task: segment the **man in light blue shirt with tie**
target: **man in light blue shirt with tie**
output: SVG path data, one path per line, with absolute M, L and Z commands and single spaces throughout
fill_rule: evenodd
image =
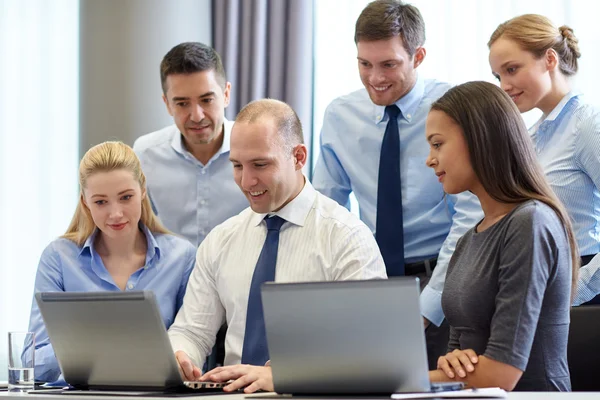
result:
M 482 217 L 482 211 L 476 197 L 468 193 L 454 196 L 445 195 L 437 177 L 424 164 L 430 149 L 424 137 L 425 121 L 431 104 L 450 88 L 449 84 L 433 80 L 424 80 L 416 71 L 426 56 L 424 22 L 417 8 L 395 0 L 378 0 L 371 3 L 363 10 L 356 23 L 355 41 L 357 45 L 359 73 L 365 88 L 336 99 L 327 107 L 321 133 L 321 148 L 313 179 L 314 188 L 345 206 L 349 206 L 349 196 L 353 191 L 358 201 L 361 218 L 374 233 L 381 250 L 389 276 L 416 275 L 420 277 L 423 289 L 421 296 L 421 310 L 427 330 L 428 353 L 431 369 L 435 369 L 438 356 L 446 354 L 448 332 L 441 306 L 441 298 L 447 266 L 458 238 Z
M 225 119 L 224 110 L 229 104 L 231 85 L 227 80 L 220 57 L 214 49 L 201 43 L 190 42 L 177 45 L 166 54 L 161 63 L 160 69 L 163 98 L 169 113 L 173 117 L 175 124 L 138 138 L 134 144 L 134 149 L 140 159 L 147 181 L 148 192 L 157 215 L 169 230 L 186 238 L 197 247 L 215 226 L 248 207 L 248 202 L 236 186 L 229 158 L 229 137 L 233 123 Z

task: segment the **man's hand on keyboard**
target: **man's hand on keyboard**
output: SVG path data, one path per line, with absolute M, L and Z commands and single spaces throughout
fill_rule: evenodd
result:
M 269 366 L 237 365 L 229 365 L 231 366 L 218 367 L 204 374 L 200 379 L 200 381 L 226 382 L 231 381 L 224 389 L 224 391 L 235 391 L 243 388 L 245 393 L 252 393 L 259 390 L 266 391 L 274 391 L 271 367 Z

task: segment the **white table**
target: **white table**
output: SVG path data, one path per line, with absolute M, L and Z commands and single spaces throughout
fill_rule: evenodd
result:
M 31 398 L 37 400 L 63 400 L 67 399 L 106 400 L 162 400 L 185 399 L 225 400 L 242 400 L 246 399 L 250 400 L 257 395 L 246 396 L 242 394 L 216 395 L 211 395 L 180 397 L 142 397 L 120 396 L 77 396 L 73 395 L 39 394 L 15 394 L 7 392 L 0 392 L 0 400 L 23 400 L 26 398 Z M 545 392 L 514 392 L 508 394 L 507 400 L 600 400 L 600 392 L 577 392 L 567 393 Z M 320 399 L 312 396 L 310 400 L 335 400 L 335 398 Z M 271 397 L 272 394 L 260 394 L 259 397 Z M 369 400 L 369 398 L 365 397 L 360 400 Z M 359 398 L 354 398 L 351 400 L 356 400 Z M 342 396 L 337 399 L 343 399 Z

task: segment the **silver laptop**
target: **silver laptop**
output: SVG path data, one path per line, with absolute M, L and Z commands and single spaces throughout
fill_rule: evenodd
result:
M 56 356 L 66 381 L 76 389 L 98 391 L 145 391 L 184 392 L 194 389 L 205 391 L 221 391 L 223 384 L 217 383 L 183 382 L 172 348 L 153 293 L 149 291 L 132 292 L 91 292 L 73 293 L 57 292 L 39 293 L 35 295 Z
M 267 338 L 275 391 L 281 394 L 315 395 L 320 394 L 385 394 L 404 392 L 427 392 L 432 390 L 429 379 L 423 324 L 419 304 L 419 279 L 414 277 L 384 280 L 322 282 L 312 283 L 267 283 L 262 286 L 262 298 Z M 462 386 L 454 384 L 449 389 Z

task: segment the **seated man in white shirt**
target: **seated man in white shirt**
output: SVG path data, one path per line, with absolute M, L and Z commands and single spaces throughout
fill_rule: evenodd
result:
M 225 388 L 229 391 L 245 387 L 246 392 L 273 390 L 270 367 L 264 365 L 269 359 L 260 300 L 260 284 L 265 281 L 288 282 L 386 278 L 385 266 L 373 235 L 366 225 L 342 206 L 316 191 L 301 171 L 307 160 L 307 149 L 303 142 L 302 127 L 297 115 L 287 104 L 274 100 L 266 99 L 250 103 L 238 114 L 231 134 L 230 159 L 233 165 L 235 181 L 250 203 L 250 207 L 213 229 L 199 247 L 183 305 L 169 331 L 171 342 L 185 379 L 192 380 L 234 381 Z M 225 321 L 228 325 L 225 346 L 225 365 L 201 376 L 200 368 L 213 345 L 217 331 Z

